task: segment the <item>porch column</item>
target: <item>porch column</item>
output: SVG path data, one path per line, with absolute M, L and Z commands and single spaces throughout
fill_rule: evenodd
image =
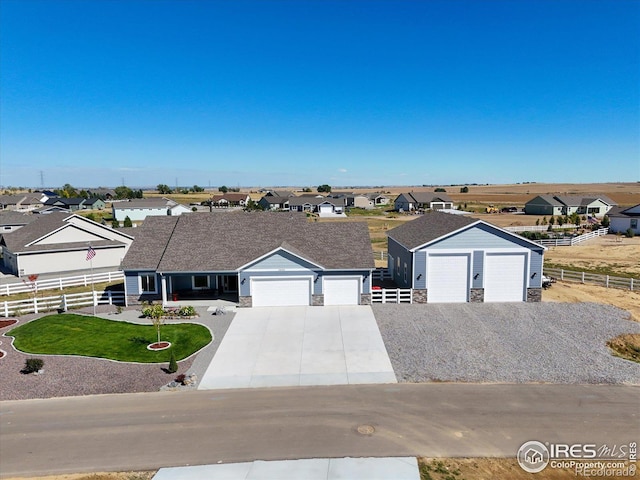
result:
M 166 306 L 167 302 L 167 283 L 165 275 L 161 275 L 161 287 L 162 303 L 163 307 Z

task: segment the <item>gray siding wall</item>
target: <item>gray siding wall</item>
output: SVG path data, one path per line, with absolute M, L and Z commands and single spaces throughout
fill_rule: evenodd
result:
M 461 249 L 510 248 L 519 247 L 532 248 L 533 246 L 523 238 L 481 224 L 435 243 L 427 247 L 430 249 Z
M 413 288 L 420 289 L 427 289 L 427 254 L 425 250 L 415 252 L 415 272 L 412 272 Z M 420 279 L 416 278 L 421 275 Z
M 300 258 L 285 251 L 279 251 L 247 267 L 245 270 L 255 271 L 256 270 L 278 270 L 282 269 L 289 270 L 299 270 L 303 269 L 310 270 L 316 268 L 314 265 Z
M 529 278 L 528 282 L 530 288 L 541 288 L 542 284 L 543 262 L 543 250 L 542 249 L 538 250 L 532 250 L 530 255 Z M 534 278 L 530 278 L 534 273 L 536 274 Z
M 393 256 L 394 262 L 392 274 L 392 278 L 399 287 L 406 288 L 411 288 L 411 277 L 408 277 L 408 282 L 404 282 L 404 264 L 407 264 L 408 270 L 412 264 L 412 254 L 394 240 L 392 238 L 388 238 L 388 253 Z M 400 259 L 400 268 L 398 273 L 397 264 L 398 259 Z
M 125 290 L 127 293 L 127 295 L 140 295 L 138 277 L 138 272 L 125 272 Z
M 472 269 L 471 276 L 472 288 L 483 288 L 483 276 L 484 256 L 484 252 L 481 250 L 474 250 L 472 257 Z

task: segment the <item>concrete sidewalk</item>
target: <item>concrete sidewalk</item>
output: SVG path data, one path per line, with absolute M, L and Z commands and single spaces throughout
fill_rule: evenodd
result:
M 390 458 L 349 458 L 276 461 L 259 461 L 242 463 L 165 468 L 160 469 L 152 479 L 157 480 L 189 480 L 202 479 L 235 480 L 334 480 L 342 479 L 357 480 L 420 480 L 420 476 L 416 457 L 392 457 Z
M 198 389 L 245 388 L 279 386 L 396 383 L 396 378 L 373 313 L 369 306 L 326 306 L 322 307 L 270 307 L 239 309 L 216 354 L 200 382 Z

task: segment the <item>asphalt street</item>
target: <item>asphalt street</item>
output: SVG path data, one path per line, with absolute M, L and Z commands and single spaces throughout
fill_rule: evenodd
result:
M 640 429 L 640 387 L 595 385 L 412 384 L 274 388 L 241 390 L 144 393 L 0 402 L 0 477 L 82 472 L 140 470 L 171 466 L 214 464 L 246 461 L 315 458 L 408 456 L 455 457 L 513 457 L 522 443 L 529 440 L 547 442 L 617 444 L 638 440 Z

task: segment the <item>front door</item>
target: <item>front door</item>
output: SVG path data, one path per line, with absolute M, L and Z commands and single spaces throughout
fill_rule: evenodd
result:
M 225 275 L 222 282 L 223 288 L 223 293 L 230 293 L 238 291 L 238 279 L 237 275 Z

